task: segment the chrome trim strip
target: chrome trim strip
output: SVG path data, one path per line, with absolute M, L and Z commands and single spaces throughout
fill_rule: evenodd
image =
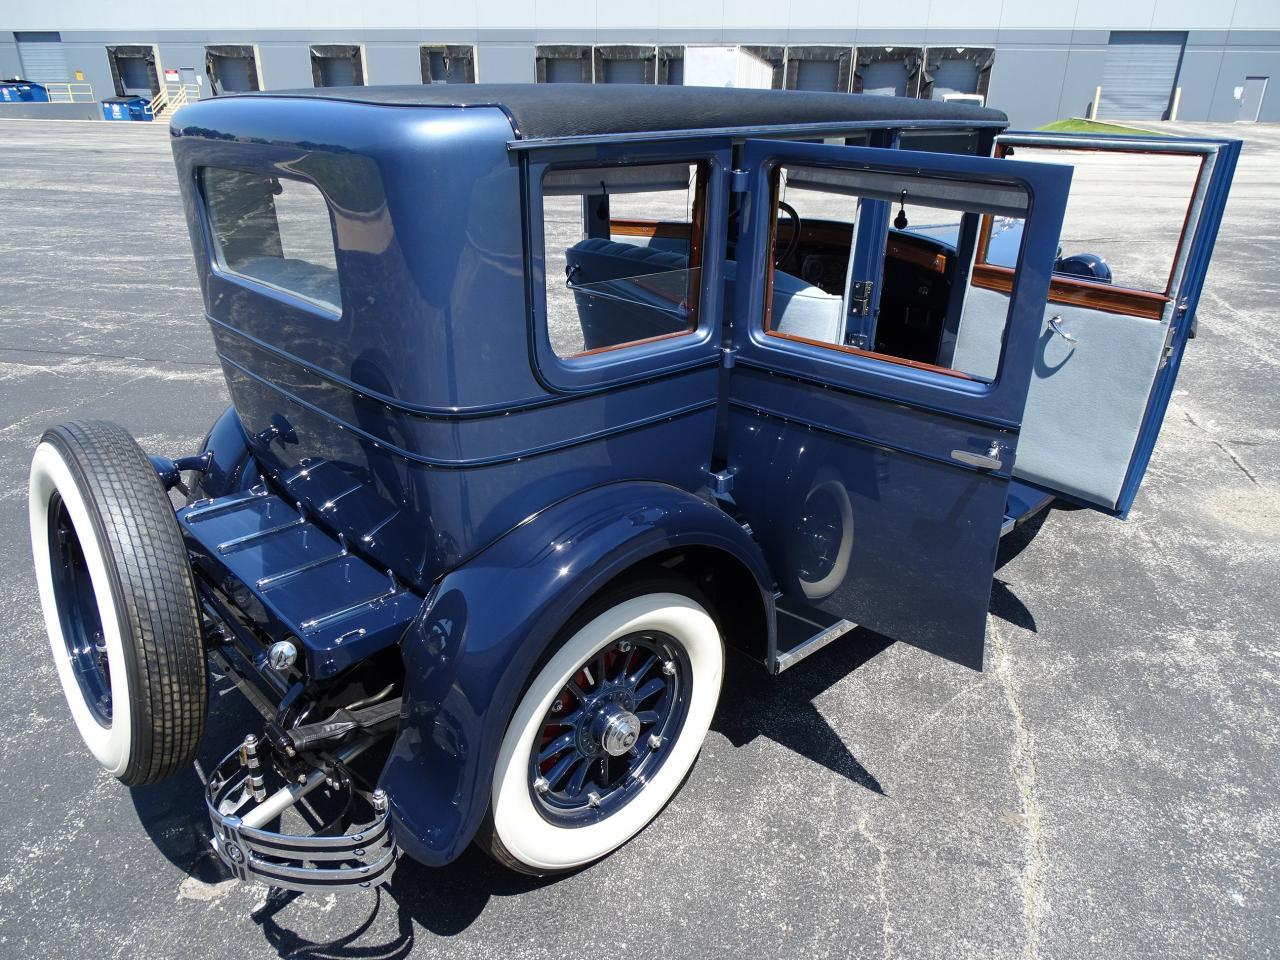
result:
M 306 519 L 303 515 L 283 524 L 250 533 L 219 544 L 217 548 L 218 552 L 224 554 L 247 543 L 253 542 L 277 533 L 306 523 Z
M 303 621 L 299 626 L 304 633 L 311 633 L 328 624 L 341 619 L 372 605 L 384 602 L 405 592 L 392 583 L 389 589 L 383 593 L 340 609 Z
M 310 561 L 293 568 L 260 578 L 256 582 L 256 586 L 260 589 L 271 587 L 288 580 L 302 573 L 343 558 L 349 556 L 349 552 L 345 549 L 341 549 L 336 553 Z
M 193 522 L 245 504 L 268 496 L 266 489 L 264 488 L 252 493 L 226 501 L 219 500 L 200 506 L 194 506 L 186 508 L 185 512 L 180 511 L 183 519 L 189 522 Z

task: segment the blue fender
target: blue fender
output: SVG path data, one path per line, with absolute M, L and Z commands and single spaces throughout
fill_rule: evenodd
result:
M 537 663 L 574 612 L 613 578 L 638 561 L 675 548 L 704 547 L 724 552 L 749 572 L 760 594 L 770 645 L 774 618 L 771 578 L 759 548 L 734 520 L 715 506 L 683 490 L 657 482 L 627 481 L 599 486 L 552 505 L 526 521 L 440 580 L 401 642 L 405 671 L 404 698 L 399 731 L 379 782 L 388 792 L 397 842 L 414 858 L 431 866 L 447 864 L 469 845 L 487 810 L 493 768 L 507 723 Z
M 212 454 L 208 468 L 195 481 L 191 494 L 192 499 L 215 498 L 246 490 L 260 480 L 261 476 L 249 445 L 247 436 L 235 408 L 229 405 L 212 426 L 202 446 L 200 454 Z

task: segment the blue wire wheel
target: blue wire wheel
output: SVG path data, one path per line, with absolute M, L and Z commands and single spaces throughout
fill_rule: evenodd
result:
M 664 763 L 680 733 L 687 713 L 691 669 L 684 647 L 668 634 L 650 632 L 629 634 L 615 640 L 583 663 L 553 701 L 530 755 L 529 784 L 537 806 L 551 822 L 580 826 L 608 817 L 639 793 Z
M 63 650 L 90 716 L 102 727 L 109 728 L 112 720 L 111 673 L 106 638 L 86 557 L 62 496 L 55 491 L 51 497 L 48 514 L 52 583 L 60 621 Z
M 601 858 L 629 840 L 656 816 L 679 788 L 698 756 L 718 700 L 724 665 L 723 645 L 714 619 L 698 600 L 673 588 L 630 596 L 609 607 L 574 632 L 536 674 L 515 711 L 499 752 L 492 791 L 489 847 L 504 863 L 533 874 L 569 870 Z

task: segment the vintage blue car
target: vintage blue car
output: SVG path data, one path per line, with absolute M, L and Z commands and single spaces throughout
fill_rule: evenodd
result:
M 544 874 L 578 868 L 619 848 L 655 817 L 687 777 L 717 707 L 727 645 L 779 673 L 859 625 L 980 670 L 992 575 L 1001 536 L 1057 498 L 1123 518 L 1135 500 L 1186 347 L 1240 144 L 1233 141 L 1005 133 L 1005 115 L 983 107 L 900 98 L 694 88 L 483 86 L 329 89 L 220 98 L 183 108 L 171 122 L 173 149 L 209 324 L 233 402 L 197 452 L 149 458 L 121 426 L 88 420 L 50 428 L 34 453 L 29 510 L 39 588 L 58 677 L 90 753 L 126 785 L 154 782 L 191 765 L 204 730 L 211 677 L 236 683 L 262 718 L 206 780 L 214 850 L 238 877 L 299 889 L 378 885 L 389 877 L 398 849 L 430 866 L 448 863 L 473 841 L 516 870 Z M 1116 198 L 1143 207 L 1140 244 L 1119 222 Z

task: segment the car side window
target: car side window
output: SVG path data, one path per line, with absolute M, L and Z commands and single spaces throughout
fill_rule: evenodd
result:
M 1021 223 L 1027 208 L 1026 194 L 1019 188 L 849 170 L 792 165 L 776 168 L 773 181 L 774 217 L 771 226 L 772 273 L 766 279 L 765 334 L 967 379 L 994 380 L 1003 345 L 1008 303 L 993 297 L 991 304 L 966 303 L 972 244 L 981 217 L 998 215 Z M 957 354 L 954 344 L 963 318 L 981 309 L 991 313 L 979 358 L 970 349 Z
M 1074 166 L 1049 299 L 1051 303 L 1068 303 L 1153 319 L 1163 316 L 1185 240 L 1184 233 L 1200 172 L 1200 157 L 1152 152 L 1078 149 L 1017 145 L 1016 160 Z M 995 216 L 982 223 L 973 281 L 976 286 L 1008 293 L 1019 232 L 1003 219 Z M 1015 148 L 1002 145 L 997 156 L 1013 155 Z M 1157 192 L 1150 189 L 1152 183 L 1161 185 Z
M 707 168 L 701 163 L 659 163 L 621 166 L 553 168 L 543 177 L 543 207 L 546 327 L 551 346 L 557 358 L 569 359 L 687 334 L 697 329 L 705 221 Z
M 302 298 L 333 314 L 342 312 L 333 228 L 328 205 L 317 187 L 305 181 L 209 166 L 201 171 L 203 193 L 213 237 L 215 259 L 220 269 Z

